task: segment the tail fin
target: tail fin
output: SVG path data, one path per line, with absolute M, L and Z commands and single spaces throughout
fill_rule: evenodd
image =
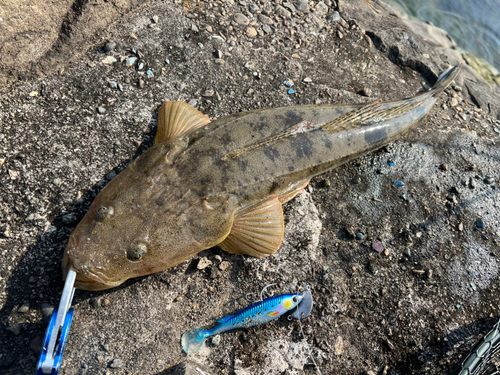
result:
M 209 332 L 198 328 L 191 330 L 184 333 L 181 339 L 181 344 L 184 351 L 188 354 L 194 354 L 198 352 L 201 348 L 205 342 L 205 338 L 209 336 Z
M 441 74 L 434 85 L 431 90 L 432 92 L 432 96 L 436 97 L 454 80 L 461 68 L 463 64 L 461 62 L 460 64 L 450 68 Z

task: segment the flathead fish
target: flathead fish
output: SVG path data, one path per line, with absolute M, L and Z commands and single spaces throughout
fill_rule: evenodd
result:
M 291 199 L 306 186 L 311 178 L 382 146 L 409 130 L 429 113 L 438 96 L 455 77 L 460 69 L 459 65 L 444 72 L 431 90 L 408 99 L 384 102 L 379 100 L 363 105 L 315 105 L 265 109 L 235 114 L 210 122 L 209 118 L 184 102 L 165 102 L 159 112 L 158 128 L 154 145 L 111 181 L 95 199 L 86 215 L 72 234 L 65 251 L 62 266 L 66 273 L 70 265 L 77 272 L 76 287 L 91 290 L 100 290 L 115 287 L 130 278 L 155 273 L 177 265 L 203 250 L 217 245 L 231 253 L 262 257 L 276 252 L 280 246 L 284 231 L 282 204 Z

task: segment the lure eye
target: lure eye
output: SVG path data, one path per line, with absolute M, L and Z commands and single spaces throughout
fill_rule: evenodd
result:
M 95 218 L 98 222 L 102 222 L 107 219 L 111 217 L 114 213 L 114 209 L 113 206 L 109 205 L 110 206 L 102 206 L 98 209 L 96 213 Z
M 147 248 L 146 244 L 139 242 L 131 245 L 127 251 L 127 258 L 132 262 L 137 262 L 141 261 L 144 256 L 147 252 Z
M 292 299 L 295 304 L 296 302 L 297 304 L 298 300 L 297 296 L 293 296 Z

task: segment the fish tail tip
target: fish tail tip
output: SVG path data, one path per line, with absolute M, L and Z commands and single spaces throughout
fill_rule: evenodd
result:
M 181 344 L 184 351 L 188 354 L 195 354 L 200 350 L 204 343 L 207 336 L 207 331 L 197 328 L 191 330 L 184 333 L 181 339 Z
M 463 65 L 463 63 L 461 63 L 452 67 L 451 67 L 441 74 L 438 78 L 431 91 L 433 91 L 433 96 L 437 96 L 439 94 L 453 81 L 458 74 Z

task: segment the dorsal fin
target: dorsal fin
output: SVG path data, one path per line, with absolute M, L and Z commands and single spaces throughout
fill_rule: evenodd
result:
M 210 123 L 210 119 L 205 115 L 190 105 L 186 103 L 178 101 L 166 101 L 159 110 L 158 119 L 158 128 L 154 142 L 155 144 L 163 142 L 186 135 L 186 134 L 191 132 Z
M 281 244 L 284 232 L 284 223 L 282 206 L 277 196 L 273 196 L 265 200 L 252 205 L 240 208 L 236 212 L 232 228 L 230 233 L 223 242 L 218 245 L 228 252 L 236 254 L 245 254 L 257 257 L 262 257 L 271 254 L 277 251 Z

